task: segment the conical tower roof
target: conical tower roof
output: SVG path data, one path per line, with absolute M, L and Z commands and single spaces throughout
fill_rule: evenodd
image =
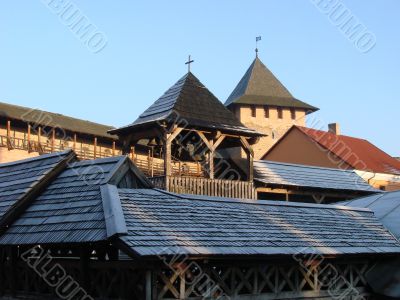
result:
M 256 58 L 250 66 L 242 78 L 225 103 L 225 106 L 229 106 L 233 104 L 240 104 L 261 105 L 285 107 L 298 108 L 303 108 L 309 113 L 318 110 L 318 108 L 301 101 L 293 97 L 291 93 L 286 88 L 275 76 L 261 61 L 257 56 Z
M 248 128 L 239 121 L 232 112 L 225 107 L 190 71 L 164 93 L 164 94 L 139 116 L 135 122 L 127 126 L 111 131 L 114 133 L 125 131 L 141 126 L 162 121 L 170 121 L 178 118 L 183 121 L 189 127 L 204 128 L 241 133 L 248 135 L 262 135 Z

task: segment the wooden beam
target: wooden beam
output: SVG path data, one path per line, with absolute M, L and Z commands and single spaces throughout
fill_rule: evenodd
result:
M 213 148 L 211 143 L 210 142 L 206 137 L 203 132 L 195 130 L 192 131 L 196 132 L 201 139 L 204 143 L 208 149 L 212 151 L 212 147 Z
M 240 140 L 245 150 L 251 153 L 252 155 L 253 156 L 254 156 L 254 152 L 251 146 L 246 139 L 247 138 L 241 137 L 240 136 Z
M 175 131 L 174 131 L 171 133 L 167 134 L 167 140 L 170 141 L 171 144 L 173 140 L 182 132 L 183 128 L 176 128 Z
M 114 140 L 112 143 L 112 156 L 115 156 L 116 144 Z
M 214 143 L 213 141 L 213 151 L 217 151 L 216 150 L 219 146 L 224 140 L 227 137 L 224 135 L 220 135 Z

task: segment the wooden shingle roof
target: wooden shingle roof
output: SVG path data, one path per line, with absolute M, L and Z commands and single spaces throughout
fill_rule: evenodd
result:
M 34 124 L 40 126 L 47 127 L 58 128 L 72 132 L 113 139 L 117 139 L 117 136 L 109 134 L 108 131 L 115 128 L 114 127 L 88 121 L 71 117 L 56 113 L 49 112 L 41 110 L 0 102 L 0 118 L 5 118 Z
M 136 188 L 119 188 L 119 183 L 125 171 L 134 168 L 135 179 L 146 181 L 143 176 L 131 163 L 127 157 L 116 157 L 89 161 L 72 162 L 37 195 L 33 195 L 24 211 L 3 227 L 0 236 L 0 245 L 26 245 L 101 242 L 108 242 L 115 239 L 124 244 L 124 250 L 129 251 L 132 256 L 155 257 L 162 255 L 184 254 L 216 257 L 224 255 L 237 255 L 242 256 L 259 255 L 268 256 L 302 254 L 350 255 L 387 254 L 400 253 L 400 243 L 386 230 L 369 209 L 358 209 L 327 205 L 303 204 L 286 202 L 242 200 L 190 195 L 179 195 L 155 189 L 149 189 L 147 184 L 141 185 L 142 189 Z M 12 183 L 0 192 L 0 197 L 6 196 L 13 188 Z M 20 164 L 28 166 L 35 159 L 29 159 Z M 20 172 L 16 169 L 8 172 Z
M 125 217 L 128 234 L 120 237 L 137 255 L 144 256 L 173 255 L 182 254 L 195 256 L 246 255 L 283 255 L 306 254 L 343 255 L 389 253 L 400 253 L 400 243 L 382 226 L 369 209 L 359 209 L 328 205 L 304 204 L 289 202 L 240 200 L 188 195 L 180 195 L 154 190 L 137 190 L 119 189 L 119 195 Z
M 304 109 L 308 113 L 314 112 L 318 110 L 318 108 L 301 101 L 293 97 L 291 93 L 286 88 L 262 62 L 257 56 L 251 65 L 226 101 L 224 106 L 229 106 L 233 104 L 263 105 L 270 106 L 294 108 Z
M 253 130 L 248 128 L 239 121 L 232 112 L 227 109 L 193 74 L 189 72 L 179 80 L 145 111 L 138 117 L 136 121 L 129 125 L 115 130 L 111 130 L 110 133 L 116 133 L 125 132 L 145 125 L 164 121 L 169 122 L 178 120 L 183 123 L 188 127 L 204 128 L 232 132 L 252 136 L 257 136 L 262 135 Z
M 272 186 L 298 187 L 331 190 L 336 190 L 357 192 L 370 193 L 380 193 L 381 191 L 376 189 L 371 186 L 360 176 L 353 170 L 345 170 L 301 165 L 261 160 L 254 162 L 254 176 L 256 181 Z
M 101 187 L 109 182 L 114 175 L 118 176 L 125 167 L 131 164 L 129 158 L 122 156 L 94 160 L 72 161 L 65 166 L 60 174 L 47 183 L 45 190 L 29 199 L 29 204 L 24 211 L 7 225 L 7 231 L 0 235 L 0 244 L 11 244 L 15 245 L 30 244 L 77 243 L 104 241 L 108 239 L 105 214 L 103 205 L 104 197 L 101 191 Z M 19 165 L 27 168 L 39 159 L 28 159 Z M 0 192 L 0 199 L 14 189 L 13 185 L 8 185 L 6 189 Z M 20 171 L 16 169 L 8 171 L 11 177 Z M 49 158 L 56 157 L 58 153 L 42 160 L 51 162 Z M 49 166 L 50 170 L 56 166 Z M 8 204 L 5 198 L 4 204 Z

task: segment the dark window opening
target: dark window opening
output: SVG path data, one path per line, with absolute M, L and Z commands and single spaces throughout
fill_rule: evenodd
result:
M 269 107 L 264 107 L 264 117 L 266 118 L 270 118 L 270 114 Z
M 250 107 L 251 111 L 251 117 L 254 117 L 255 119 L 256 115 L 256 107 L 254 106 L 252 106 Z
M 277 108 L 278 113 L 278 117 L 279 119 L 283 119 L 283 109 L 281 108 Z
M 296 119 L 296 113 L 295 109 L 291 109 L 291 119 L 294 120 Z

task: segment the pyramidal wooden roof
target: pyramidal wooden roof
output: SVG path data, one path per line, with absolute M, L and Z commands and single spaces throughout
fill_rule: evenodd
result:
M 165 121 L 183 121 L 188 127 L 205 128 L 231 132 L 241 133 L 246 135 L 255 136 L 262 135 L 253 130 L 248 128 L 239 121 L 232 112 L 227 109 L 200 81 L 197 77 L 190 72 L 180 79 L 146 110 L 138 117 L 136 121 L 129 125 L 109 132 L 114 133 L 119 133 L 126 132 L 144 125 Z
M 291 93 L 286 88 L 275 76 L 261 61 L 257 56 L 256 58 L 250 66 L 242 78 L 225 103 L 225 107 L 234 104 L 241 104 L 264 105 L 305 109 L 309 113 L 317 111 L 319 109 L 293 97 Z

